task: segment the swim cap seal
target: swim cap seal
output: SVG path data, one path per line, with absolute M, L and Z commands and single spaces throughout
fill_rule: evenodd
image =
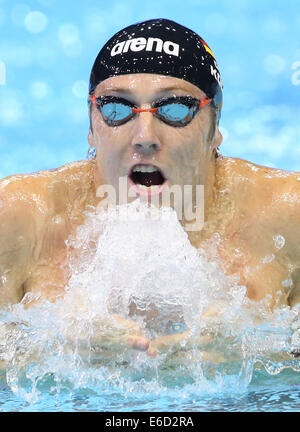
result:
M 222 104 L 222 91 L 223 87 L 218 66 L 211 49 L 199 35 L 187 28 L 173 21 L 165 19 L 154 19 L 131 25 L 119 31 L 106 43 L 97 56 L 90 75 L 89 92 L 93 93 L 97 85 L 102 81 L 110 77 L 127 74 L 144 73 L 151 73 L 171 76 L 185 80 L 195 85 L 207 94 L 208 98 L 212 98 L 219 118 Z

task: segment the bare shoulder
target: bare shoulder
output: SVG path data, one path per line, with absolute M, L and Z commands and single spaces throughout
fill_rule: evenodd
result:
M 92 179 L 91 172 L 92 167 L 89 161 L 80 161 L 71 163 L 55 169 L 42 171 L 30 174 L 13 175 L 0 181 L 0 236 L 11 237 L 13 242 L 17 235 L 26 236 L 30 242 L 34 242 L 34 237 L 40 237 L 48 223 L 51 219 L 57 215 L 66 215 L 72 212 L 74 208 L 78 207 L 87 200 L 87 197 L 91 190 Z M 7 247 L 7 242 L 2 242 L 2 249 Z
M 7 211 L 13 207 L 16 213 L 19 209 L 23 209 L 29 206 L 31 211 L 38 211 L 43 209 L 45 205 L 55 206 L 57 196 L 65 193 L 64 198 L 64 202 L 80 191 L 91 187 L 91 177 L 92 167 L 91 162 L 84 160 L 70 163 L 54 169 L 45 170 L 29 174 L 19 174 L 10 176 L 0 180 L 0 210 L 2 213 Z
M 219 176 L 220 189 L 227 197 L 227 202 L 231 202 L 231 214 L 230 235 L 236 239 L 236 245 L 243 244 L 250 254 L 258 260 L 262 260 L 266 257 L 277 256 L 270 265 L 274 267 L 273 271 L 279 271 L 279 268 L 288 270 L 294 286 L 289 299 L 291 305 L 300 301 L 300 172 L 293 172 L 261 166 L 244 160 L 231 158 L 224 158 L 220 165 Z
M 56 239 L 54 229 L 59 228 L 56 220 L 61 220 L 66 226 L 69 212 L 71 214 L 75 206 L 81 206 L 80 202 L 85 200 L 90 188 L 90 179 L 91 165 L 86 161 L 81 162 L 75 162 L 53 170 L 42 171 L 35 173 L 10 176 L 0 181 L 0 305 L 9 301 L 19 301 L 22 297 L 22 287 L 31 271 L 35 262 L 40 253 L 47 237 Z
M 241 212 L 247 220 L 251 220 L 255 226 L 259 222 L 266 226 L 266 232 L 274 230 L 274 229 L 284 231 L 291 238 L 297 239 L 300 235 L 300 172 L 292 172 L 258 165 L 245 160 L 233 158 L 224 158 L 221 164 L 219 172 L 219 178 L 220 188 L 227 192 L 228 195 L 234 204 L 236 212 Z
M 223 157 L 220 161 L 220 169 L 222 173 L 226 173 L 226 176 L 234 178 L 238 181 L 243 179 L 250 180 L 251 183 L 259 181 L 271 184 L 273 183 L 282 186 L 289 184 L 292 184 L 299 188 L 300 186 L 300 172 L 286 171 L 286 170 L 274 168 L 256 164 L 250 161 L 238 158 L 228 157 Z
M 300 172 L 292 172 L 259 165 L 253 163 L 242 159 L 234 158 L 223 158 L 219 171 L 220 183 L 222 187 L 228 190 L 230 189 L 235 197 L 236 204 L 241 206 L 243 202 L 247 203 L 249 210 L 265 208 L 272 205 L 274 212 L 277 207 L 280 212 L 286 209 L 287 215 L 292 209 L 296 209 L 300 201 Z M 249 198 L 254 198 L 250 202 Z

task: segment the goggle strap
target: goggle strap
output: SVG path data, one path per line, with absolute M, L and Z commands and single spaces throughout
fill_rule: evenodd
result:
M 96 104 L 96 97 L 93 95 L 89 95 L 90 100 L 95 104 Z
M 209 103 L 210 103 L 212 99 L 207 98 L 203 100 L 199 103 L 199 108 L 203 108 L 205 106 Z
M 157 112 L 158 110 L 158 108 L 141 109 L 132 108 L 132 112 L 134 113 L 145 112 Z

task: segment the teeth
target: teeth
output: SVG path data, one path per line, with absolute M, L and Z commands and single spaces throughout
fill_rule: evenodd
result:
M 151 189 L 152 190 L 156 190 L 160 188 L 160 185 L 153 185 L 149 187 L 144 185 L 139 184 L 135 184 L 139 187 L 137 188 L 148 191 Z
M 133 172 L 151 173 L 152 172 L 158 171 L 158 170 L 155 166 L 151 165 L 136 165 L 133 170 Z

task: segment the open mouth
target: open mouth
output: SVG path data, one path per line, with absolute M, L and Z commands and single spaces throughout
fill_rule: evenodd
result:
M 130 173 L 129 177 L 134 184 L 140 187 L 149 188 L 156 186 L 158 187 L 163 185 L 166 180 L 162 173 L 158 168 L 151 164 L 147 165 L 143 164 L 144 165 L 135 165 Z

